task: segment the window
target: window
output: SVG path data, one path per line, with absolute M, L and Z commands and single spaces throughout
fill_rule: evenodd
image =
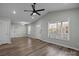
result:
M 69 22 L 67 21 L 63 21 L 65 22 L 60 22 L 52 23 L 48 23 L 48 37 L 50 38 L 54 38 L 59 39 L 68 40 L 69 38 Z
M 69 40 L 69 22 L 65 21 L 67 22 L 62 22 L 62 30 L 61 28 L 62 32 L 62 40 L 64 37 L 65 40 Z
M 69 22 L 62 22 L 62 32 L 64 33 L 68 33 L 68 30 Z
M 49 28 L 48 29 L 49 33 L 48 31 L 48 36 L 52 38 L 53 37 L 54 39 L 56 35 L 55 35 L 57 31 L 57 24 L 55 23 L 51 24 L 49 24 L 48 26 Z
M 60 33 L 61 33 L 61 22 L 58 22 L 57 25 L 57 32 Z

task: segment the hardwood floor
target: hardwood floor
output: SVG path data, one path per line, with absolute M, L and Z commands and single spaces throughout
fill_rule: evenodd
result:
M 52 44 L 47 43 L 39 40 L 37 39 L 23 37 L 21 38 L 16 38 L 12 39 L 12 44 L 8 44 L 0 45 L 0 56 L 79 56 L 79 52 L 74 50 L 59 46 Z

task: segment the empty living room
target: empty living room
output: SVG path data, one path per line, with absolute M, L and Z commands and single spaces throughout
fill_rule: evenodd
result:
M 79 56 L 79 30 L 78 32 L 79 28 L 79 3 L 0 3 L 0 56 Z

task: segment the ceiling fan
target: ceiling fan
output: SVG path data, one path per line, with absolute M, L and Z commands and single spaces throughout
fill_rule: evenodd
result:
M 41 14 L 40 15 L 39 11 L 44 11 L 46 9 L 42 9 L 36 10 L 35 7 L 36 3 L 33 3 L 31 6 L 33 10 L 24 10 L 24 12 L 33 12 L 29 15 L 33 16 L 32 15 L 36 14 L 40 16 Z

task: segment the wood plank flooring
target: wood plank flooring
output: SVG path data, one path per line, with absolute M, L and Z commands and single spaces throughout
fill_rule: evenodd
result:
M 37 39 L 23 37 L 21 38 L 16 38 L 12 39 L 12 44 L 8 44 L 0 45 L 0 56 L 79 56 L 79 51 L 77 51 L 63 47 L 53 44 L 51 44 L 41 41 Z

